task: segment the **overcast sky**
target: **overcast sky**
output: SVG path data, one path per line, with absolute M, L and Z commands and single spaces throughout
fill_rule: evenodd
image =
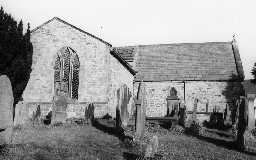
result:
M 0 5 L 17 20 L 22 19 L 24 23 L 30 22 L 32 29 L 56 16 L 86 31 L 99 37 L 115 46 L 119 46 L 145 44 L 174 43 L 187 42 L 191 43 L 212 41 L 231 41 L 233 34 L 235 34 L 244 68 L 246 79 L 252 78 L 250 71 L 256 59 L 256 0 L 154 0 L 93 0 L 89 1 L 85 0 L 0 0 Z

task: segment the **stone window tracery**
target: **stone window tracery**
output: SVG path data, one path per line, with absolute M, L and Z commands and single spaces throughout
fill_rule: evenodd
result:
M 78 99 L 79 76 L 79 69 L 80 67 L 79 58 L 75 51 L 72 48 L 68 47 L 62 47 L 57 54 L 57 56 L 54 67 L 54 85 L 55 95 L 64 95 L 73 99 Z

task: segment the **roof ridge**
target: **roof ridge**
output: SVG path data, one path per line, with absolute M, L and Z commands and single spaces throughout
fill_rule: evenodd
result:
M 122 46 L 112 47 L 115 48 L 120 48 L 133 47 L 137 47 L 152 46 L 156 46 L 171 45 L 179 45 L 194 44 L 209 44 L 207 43 L 212 44 L 221 43 L 219 44 L 223 43 L 227 44 L 227 43 L 231 44 L 233 42 L 231 41 L 222 41 L 224 42 L 218 41 L 213 41 L 211 42 L 196 42 L 188 43 L 190 42 L 184 43 L 167 43 L 151 44 L 146 44 L 132 45 Z
M 55 16 L 56 17 L 54 17 L 51 19 L 40 25 L 32 30 L 31 29 L 31 33 L 34 32 L 43 26 L 53 21 L 53 20 L 57 20 L 67 25 L 68 25 L 77 30 L 94 38 L 97 39 L 102 42 L 106 44 L 111 47 L 113 46 L 111 44 L 96 36 L 83 30 L 82 29 L 75 26 L 65 21 L 60 18 Z

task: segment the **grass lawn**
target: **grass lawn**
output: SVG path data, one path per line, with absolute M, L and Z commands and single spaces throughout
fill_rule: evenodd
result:
M 49 160 L 78 160 L 82 159 L 95 160 L 111 160 L 133 159 L 137 156 L 131 156 L 133 155 L 132 151 L 125 147 L 125 145 L 115 136 L 91 126 L 85 125 L 66 125 L 57 127 L 49 126 L 40 126 L 23 128 L 14 130 L 13 140 L 13 144 L 8 145 L 1 149 L 0 155 L 0 159 Z M 180 135 L 176 135 L 165 129 L 161 129 L 156 132 L 146 132 L 146 136 L 159 135 L 159 155 L 162 155 L 162 159 L 210 159 L 214 160 L 231 159 L 256 159 L 256 155 L 251 155 L 233 150 L 231 142 L 224 142 L 220 143 L 217 141 L 209 139 L 200 139 L 190 136 L 184 134 Z

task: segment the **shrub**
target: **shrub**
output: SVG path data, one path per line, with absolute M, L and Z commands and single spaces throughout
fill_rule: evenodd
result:
M 251 130 L 251 134 L 256 138 L 256 128 L 255 128 Z
M 187 128 L 187 132 L 190 134 L 195 135 L 199 135 L 202 129 L 202 128 L 199 122 L 193 121 L 192 121 L 190 126 L 191 127 Z

